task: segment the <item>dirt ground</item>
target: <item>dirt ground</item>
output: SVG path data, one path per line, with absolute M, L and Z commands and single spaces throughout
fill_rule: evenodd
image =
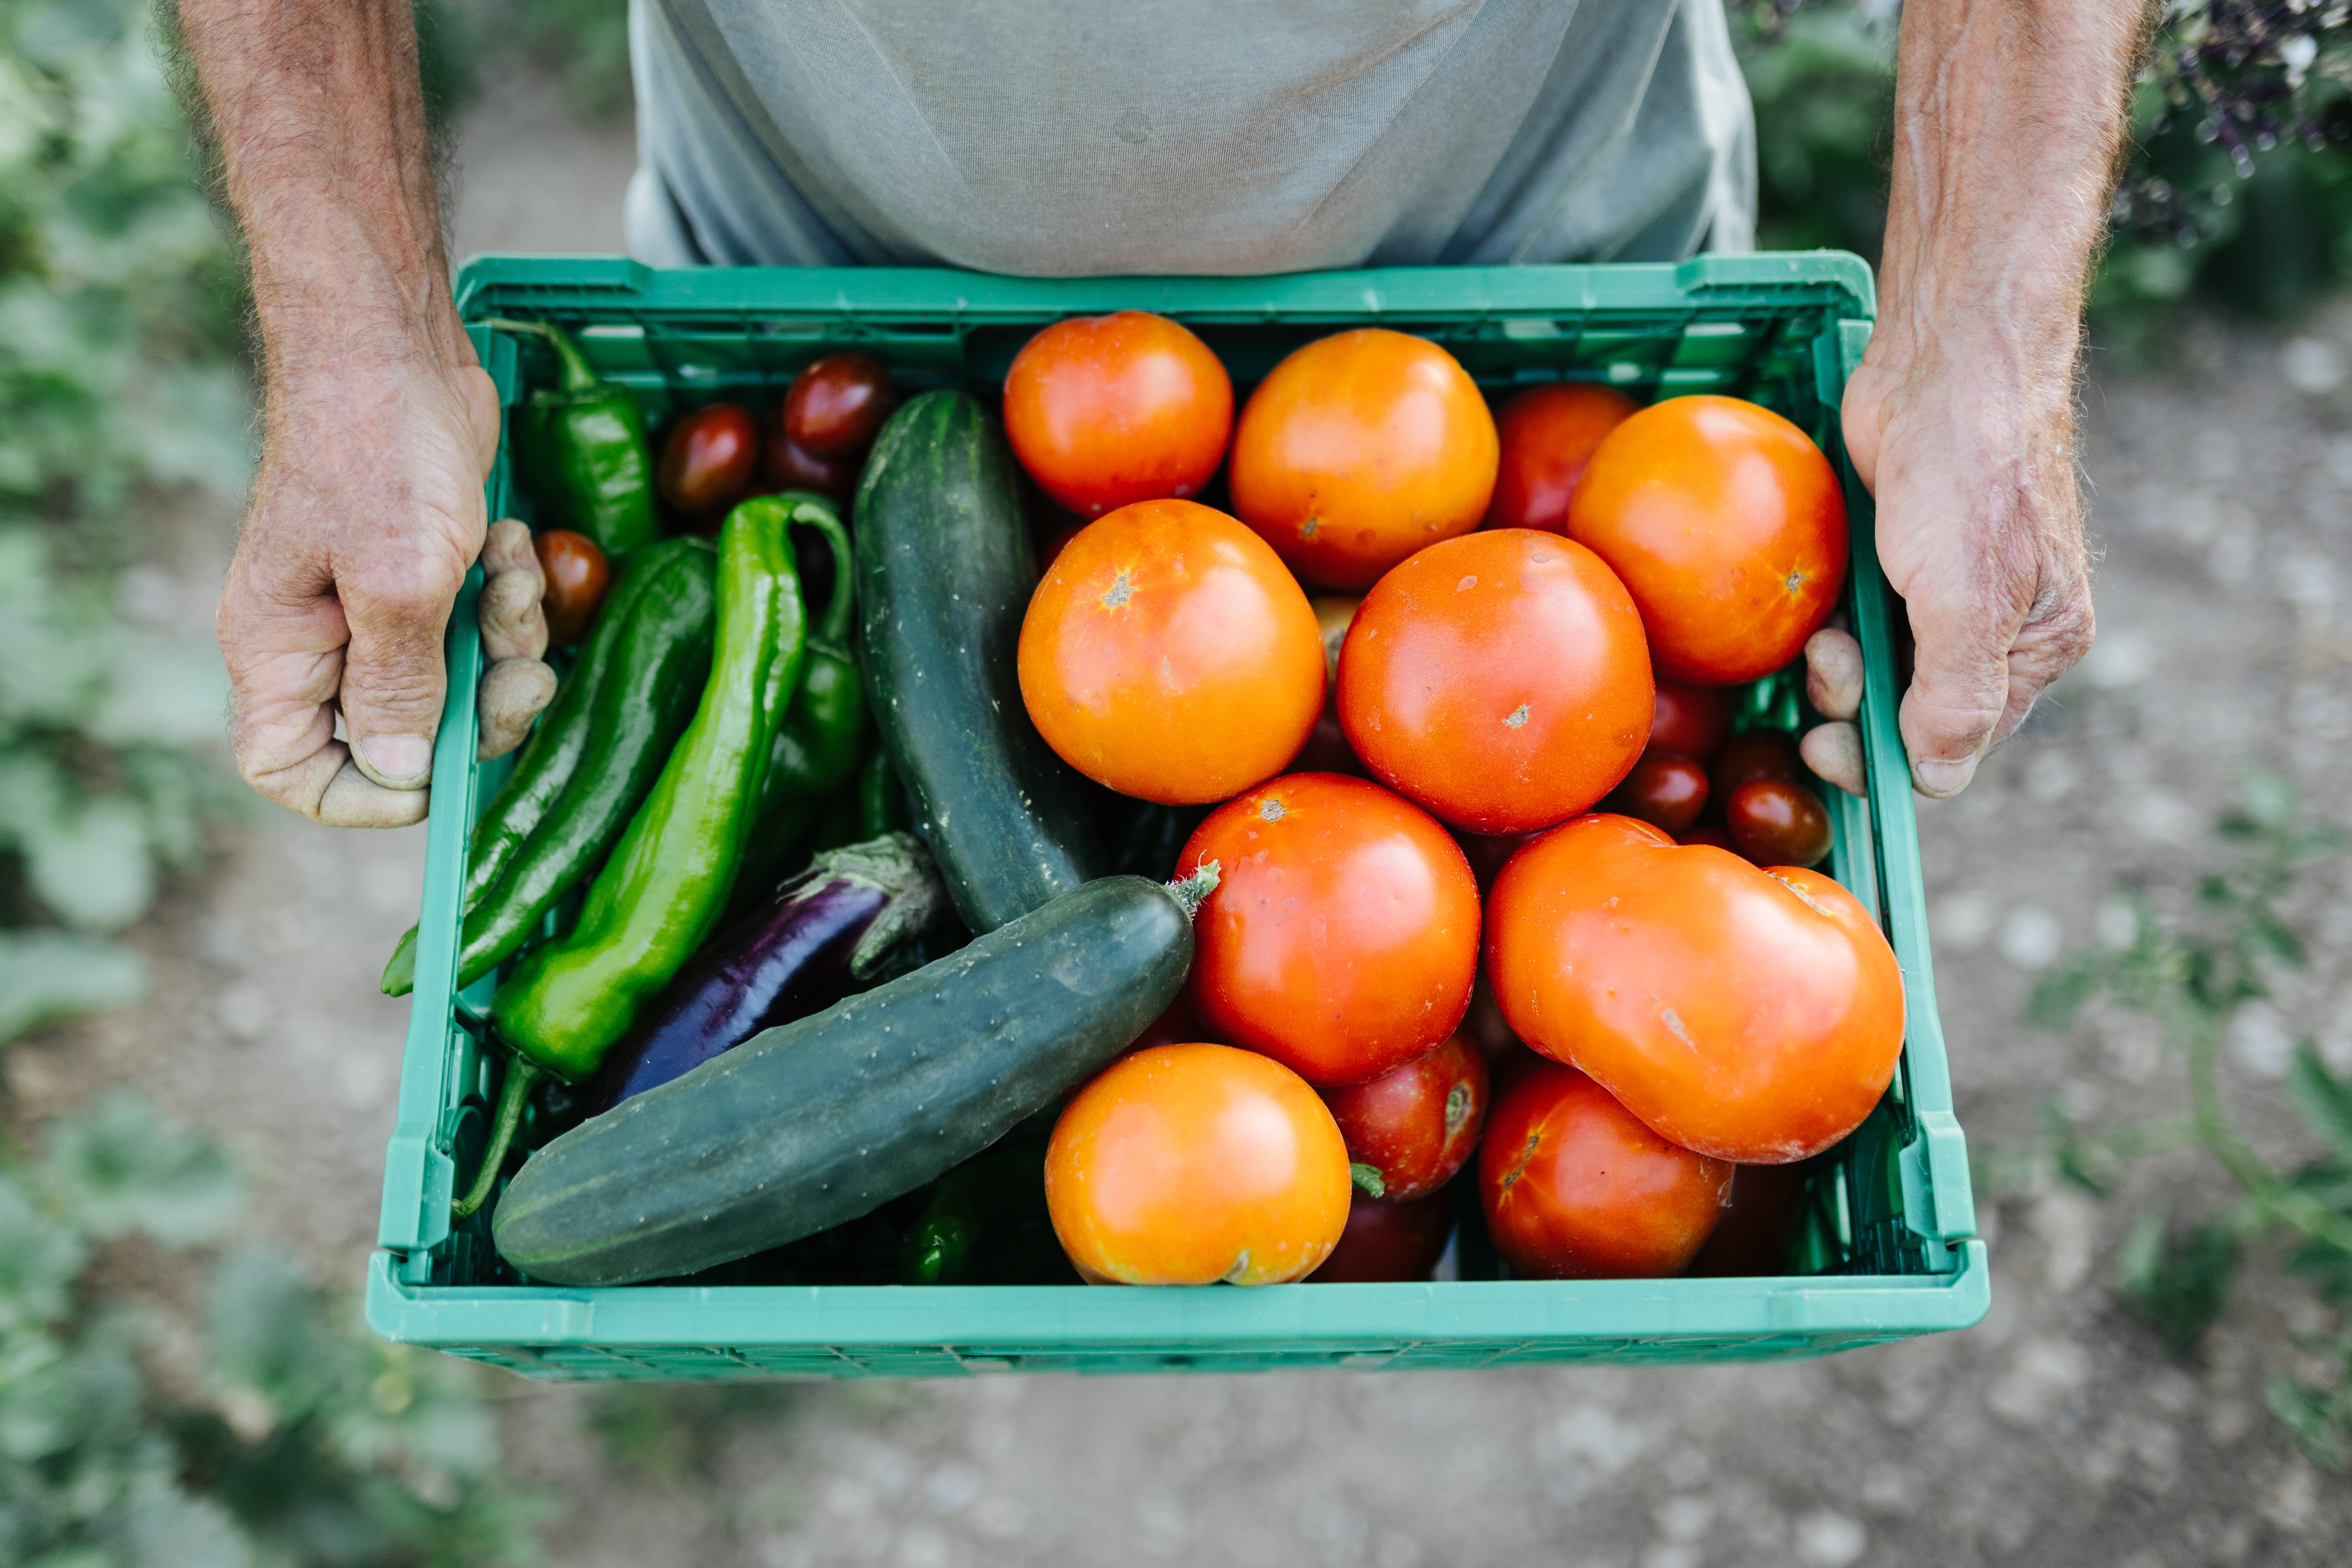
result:
M 2321 1564 L 2352 1561 L 2352 1487 L 2303 1461 L 2263 1405 L 2263 1389 L 2323 1319 L 2304 1289 L 2263 1266 L 2193 1364 L 2171 1363 L 2112 1291 L 2116 1246 L 2148 1202 L 2214 1203 L 2222 1189 L 2198 1155 L 2151 1160 L 2106 1204 L 2034 1180 L 1979 1193 L 1996 1276 L 1992 1315 L 1976 1331 L 1808 1363 L 1749 1367 L 867 1384 L 692 1407 L 670 1433 L 709 1452 L 668 1482 L 616 1465 L 582 1431 L 583 1393 L 507 1384 L 514 1466 L 563 1493 L 551 1558 L 581 1568 L 887 1563 L 910 1568 L 1148 1560 L 1600 1567 Z M 2207 827 L 2250 763 L 2293 777 L 2321 815 L 2345 821 L 2352 752 L 2352 613 L 2339 589 L 2352 563 L 2352 311 L 2300 327 L 2301 338 L 2185 315 L 2161 367 L 2095 366 L 2085 397 L 2084 456 L 2100 546 L 2100 648 L 1958 803 L 1922 806 L 1939 988 L 1962 1118 L 1977 1154 L 2034 1147 L 2045 1100 L 2095 1123 L 2178 1109 L 2179 1065 L 2139 1021 L 2099 1013 L 2065 1037 L 2019 1021 L 2034 973 L 2090 940 L 2103 898 L 2117 887 L 2179 888 L 2211 851 Z M 377 967 L 416 907 L 422 833 L 338 834 L 268 816 L 140 933 L 158 977 L 146 1005 L 26 1042 L 9 1057 L 10 1084 L 28 1112 L 61 1108 L 105 1083 L 138 1079 L 233 1142 L 257 1177 L 270 1225 L 331 1279 L 356 1285 L 372 1235 L 406 1006 L 375 994 Z M 620 190 L 635 158 L 627 130 L 572 124 L 551 86 L 518 70 L 463 133 L 457 249 L 617 249 Z M 2232 1028 L 2231 1089 L 2266 1137 L 2291 1138 L 2273 1089 L 2290 1040 L 2308 1034 L 2339 1064 L 2352 1064 L 2352 868 L 2313 871 L 2296 910 L 2315 965 Z M 220 528 L 192 532 L 183 597 L 200 620 L 226 540 Z

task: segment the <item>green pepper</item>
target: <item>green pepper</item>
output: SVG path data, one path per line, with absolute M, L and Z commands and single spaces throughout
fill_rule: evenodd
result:
M 908 1229 L 902 1244 L 900 1282 L 907 1285 L 1066 1283 L 1077 1279 L 1052 1229 L 1043 1185 L 1046 1141 L 1017 1132 L 940 1178 L 918 1221 Z
M 739 907 L 766 896 L 779 879 L 833 797 L 852 782 L 866 750 L 870 729 L 864 682 L 848 644 L 855 605 L 855 578 L 850 540 L 832 503 L 810 492 L 791 492 L 775 498 L 789 507 L 792 524 L 815 530 L 824 537 L 834 560 L 834 584 L 828 603 L 808 636 L 801 679 L 776 733 L 734 900 Z M 842 841 L 856 842 L 877 834 L 864 834 Z
M 561 370 L 561 385 L 534 392 L 517 412 L 513 441 L 524 480 L 542 511 L 540 527 L 564 526 L 584 534 L 613 559 L 656 538 L 655 466 L 642 406 L 626 386 L 601 379 L 575 342 L 553 323 L 491 319 L 488 326 L 541 336 L 554 352 Z
M 859 810 L 859 840 L 870 839 L 889 832 L 910 829 L 912 820 L 905 792 L 885 749 L 877 745 L 872 750 L 857 775 L 856 787 Z
M 798 679 L 805 625 L 789 537 L 793 506 L 770 496 L 740 503 L 723 524 L 719 540 L 717 647 L 698 710 L 587 895 L 577 924 L 567 937 L 532 950 L 497 994 L 491 1016 L 499 1037 L 514 1052 L 475 1188 L 452 1209 L 461 1220 L 487 1200 L 532 1084 L 545 1072 L 574 1083 L 593 1074 L 635 1018 L 700 945 L 726 909 L 781 718 Z
M 471 984 L 520 948 L 550 909 L 603 860 L 646 793 L 689 719 L 709 671 L 715 615 L 714 552 L 706 541 L 685 539 L 661 542 L 629 556 L 589 639 L 520 757 L 507 785 L 477 821 L 469 845 L 457 984 Z M 386 967 L 381 987 L 389 995 L 405 994 L 414 987 L 416 930 L 409 929 Z

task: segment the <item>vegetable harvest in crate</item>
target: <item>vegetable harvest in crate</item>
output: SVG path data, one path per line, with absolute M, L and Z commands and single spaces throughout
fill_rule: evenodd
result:
M 1807 432 L 1758 403 L 1559 381 L 1490 393 L 1432 339 L 1370 326 L 1300 342 L 1246 389 L 1184 323 L 1132 310 L 1045 326 L 988 386 L 860 352 L 826 353 L 760 397 L 705 402 L 654 422 L 551 321 L 495 321 L 556 372 L 515 419 L 558 643 L 572 648 L 555 700 L 472 827 L 456 970 L 502 1067 L 487 1139 L 453 1205 L 523 1279 L 563 1285 L 788 1278 L 833 1235 L 898 1262 L 903 1283 L 1274 1284 L 1423 1279 L 1475 1252 L 1517 1279 L 1667 1277 L 1702 1258 L 1782 1260 L 1806 1163 L 1853 1135 L 1887 1094 L 1906 1037 L 1904 976 L 1866 905 L 1820 868 L 1838 843 L 1824 788 L 1862 794 L 1860 648 L 1844 626 L 1849 526 L 1837 474 Z M 414 930 L 386 966 L 387 993 L 416 984 Z

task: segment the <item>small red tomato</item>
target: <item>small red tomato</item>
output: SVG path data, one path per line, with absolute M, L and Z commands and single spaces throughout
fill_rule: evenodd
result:
M 535 536 L 533 547 L 546 581 L 542 606 L 551 647 L 575 645 L 585 635 L 610 584 L 610 568 L 604 552 L 586 536 L 571 531 L 552 530 Z
M 855 461 L 870 446 L 897 403 L 889 368 L 872 354 L 851 352 L 825 355 L 802 370 L 790 385 L 783 403 L 782 426 L 786 437 L 804 452 L 820 459 Z
M 1610 431 L 1638 410 L 1639 405 L 1616 390 L 1581 383 L 1547 385 L 1519 393 L 1505 403 L 1496 416 L 1501 458 L 1495 489 L 1482 528 L 1522 527 L 1564 533 L 1570 498 L 1594 450 Z
M 1498 1255 L 1521 1277 L 1552 1279 L 1660 1278 L 1678 1274 L 1696 1256 L 1717 1224 L 1732 1188 L 1734 1166 L 1672 1144 L 1651 1131 L 1583 1072 L 1550 1061 L 1525 1067 L 1499 1097 L 1479 1154 L 1479 1186 L 1490 1236 Z
M 843 506 L 850 504 L 861 471 L 858 458 L 830 459 L 817 457 L 793 442 L 784 431 L 782 403 L 773 405 L 765 425 L 761 455 L 761 474 L 763 484 L 772 490 L 810 490 L 824 496 Z
M 1735 850 L 1759 866 L 1813 867 L 1827 856 L 1832 846 L 1832 831 L 1826 811 L 1815 792 L 1801 784 L 1776 778 L 1753 779 L 1737 788 L 1725 804 L 1726 826 Z
M 1782 731 L 1762 730 L 1746 731 L 1729 739 L 1717 756 L 1710 773 L 1709 795 L 1719 805 L 1727 803 L 1740 786 L 1756 779 L 1780 779 L 1801 784 L 1808 775 L 1794 739 Z
M 1737 1167 L 1729 1201 L 1715 1231 L 1685 1272 L 1689 1277 L 1765 1277 L 1789 1273 L 1789 1251 L 1801 1212 L 1807 1169 L 1801 1165 L 1748 1165 Z
M 1147 312 L 1125 310 L 1104 316 L 1064 319 L 1040 331 L 1018 352 L 1006 375 L 1003 409 L 1007 438 L 1023 467 L 1054 500 L 1089 520 L 1137 501 L 1192 498 L 1206 484 L 1224 455 L 1234 416 L 1231 381 L 1222 363 L 1199 337 L 1176 321 Z
M 1459 849 L 1438 824 L 1412 804 L 1369 781 L 1311 773 L 1285 775 L 1217 808 L 1195 831 L 1178 861 L 1178 876 L 1190 876 L 1209 859 L 1219 863 L 1222 879 L 1195 914 L 1196 948 L 1188 990 L 1195 1009 L 1221 1038 L 1261 1051 L 1320 1087 L 1363 1082 L 1422 1056 L 1446 1039 L 1464 1016 L 1475 973 L 1480 915 L 1476 886 Z
M 1696 822 L 1706 804 L 1709 785 L 1706 771 L 1691 758 L 1654 748 L 1643 753 L 1632 772 L 1604 803 L 1602 808 L 1649 822 L 1672 834 L 1682 834 Z
M 1425 1279 L 1444 1254 L 1454 1223 L 1453 1194 L 1443 1190 L 1408 1203 L 1372 1201 L 1360 1190 L 1355 1193 L 1339 1243 L 1307 1283 L 1357 1283 L 1405 1282 Z
M 680 512 L 696 519 L 723 510 L 737 500 L 751 480 L 760 455 L 760 435 L 757 421 L 748 409 L 732 403 L 715 403 L 691 411 L 677 421 L 666 440 L 657 473 L 657 489 L 662 499 Z
M 1656 680 L 1655 705 L 1649 742 L 1652 748 L 1675 752 L 1706 765 L 1712 762 L 1729 733 L 1733 717 L 1733 694 L 1727 688 L 1697 686 L 1666 679 Z
M 1453 1177 L 1475 1150 L 1486 1109 L 1489 1076 L 1483 1058 L 1461 1034 L 1455 1034 L 1426 1055 L 1364 1083 L 1320 1091 L 1346 1139 L 1351 1163 L 1374 1167 L 1379 1173 L 1382 1201 L 1402 1202 L 1433 1194 Z

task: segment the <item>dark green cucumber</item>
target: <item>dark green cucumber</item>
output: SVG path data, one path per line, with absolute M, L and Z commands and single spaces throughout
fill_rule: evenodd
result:
M 934 391 L 911 399 L 886 424 L 865 469 L 855 514 L 865 678 L 885 750 L 906 788 L 917 831 L 932 853 L 961 915 L 974 932 L 987 932 L 1101 874 L 1106 863 L 1076 775 L 1052 752 L 1030 722 L 1019 690 L 1015 660 L 1020 626 L 1037 578 L 1011 451 L 979 401 L 961 392 Z
M 840 1225 L 941 1176 L 1116 1058 L 1171 1000 L 1186 976 L 1193 947 L 1186 897 L 1160 884 L 1120 876 L 1082 886 L 916 972 L 814 1016 L 772 1030 L 560 1136 L 532 1156 L 501 1195 L 493 1224 L 497 1249 L 525 1275 L 561 1285 L 608 1285 L 689 1274 Z

